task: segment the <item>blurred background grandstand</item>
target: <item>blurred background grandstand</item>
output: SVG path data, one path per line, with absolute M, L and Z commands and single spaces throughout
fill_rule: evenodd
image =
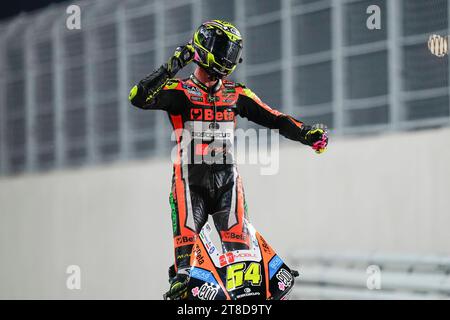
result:
M 149 270 L 161 279 L 171 255 L 169 212 L 167 194 L 170 177 L 170 127 L 165 114 L 131 108 L 127 99 L 131 86 L 166 60 L 177 46 L 186 43 L 202 21 L 217 18 L 234 22 L 244 35 L 244 62 L 232 76 L 249 87 L 271 106 L 309 123 L 323 122 L 331 128 L 333 140 L 329 154 L 320 159 L 290 143 L 283 143 L 280 175 L 263 179 L 251 168 L 244 167 L 242 171 L 254 223 L 281 254 L 300 266 L 306 261 L 305 288 L 296 293 L 297 298 L 358 298 L 374 297 L 359 279 L 365 268 L 355 271 L 355 266 L 378 264 L 395 274 L 386 291 L 375 297 L 393 298 L 392 292 L 400 291 L 400 297 L 450 297 L 450 262 L 444 259 L 450 254 L 450 239 L 443 227 L 449 225 L 450 158 L 449 133 L 450 115 L 448 58 L 433 57 L 425 46 L 430 34 L 449 35 L 450 6 L 447 0 L 230 0 L 88 0 L 65 2 L 0 21 L 0 226 L 1 235 L 0 298 L 93 298 L 158 298 L 167 284 L 160 280 L 152 283 Z M 80 295 L 68 293 L 64 286 L 64 265 L 78 261 L 91 266 L 90 286 Z M 66 9 L 71 3 L 81 6 L 81 30 L 68 30 Z M 381 30 L 369 30 L 366 24 L 370 4 L 381 7 Z M 126 264 L 121 272 L 102 274 L 107 263 Z M 155 237 L 168 244 L 156 249 L 148 246 Z M 272 224 L 273 214 L 264 211 L 288 212 Z M 321 188 L 326 183 L 323 200 L 312 192 Z M 151 249 L 164 263 L 157 262 L 147 255 Z M 291 203 L 298 193 L 303 196 L 301 205 Z M 116 287 L 107 282 L 112 278 L 122 279 Z M 260 191 L 261 184 L 279 190 Z M 105 241 L 94 248 L 100 233 Z M 239 127 L 254 126 L 240 119 Z M 183 77 L 192 70 L 192 66 L 181 72 Z M 121 231 L 113 222 L 130 229 Z M 129 249 L 141 245 L 146 249 Z M 295 185 L 299 178 L 304 186 Z M 128 219 L 114 215 L 128 215 Z

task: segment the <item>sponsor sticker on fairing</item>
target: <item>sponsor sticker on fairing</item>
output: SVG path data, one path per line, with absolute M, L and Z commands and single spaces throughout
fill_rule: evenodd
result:
M 272 279 L 273 275 L 279 270 L 283 263 L 283 262 L 279 256 L 277 255 L 276 255 L 270 260 L 269 265 L 269 278 Z
M 209 271 L 195 267 L 191 269 L 190 277 L 201 281 L 218 285 L 218 284 L 216 280 L 210 271 Z
M 253 291 L 249 288 L 245 288 L 244 291 L 244 293 L 236 296 L 237 299 L 240 299 L 245 297 L 254 296 L 259 296 L 262 294 L 259 292 L 251 292 Z
M 279 280 L 278 285 L 278 286 L 281 291 L 285 291 L 286 289 L 290 288 L 292 283 L 293 277 L 291 273 L 287 270 L 283 268 L 276 274 L 276 278 Z
M 195 255 L 195 257 L 199 265 L 201 265 L 203 264 L 205 260 L 202 254 L 200 247 L 197 245 L 196 244 L 193 250 L 193 251 Z
M 217 286 L 208 283 L 204 283 L 200 288 L 196 287 L 191 290 L 193 296 L 196 297 L 201 300 L 214 300 L 219 290 Z
M 229 264 L 237 262 L 254 261 L 260 261 L 260 257 L 254 252 L 246 250 L 244 251 L 228 252 L 219 256 L 219 257 L 220 266 L 222 267 Z

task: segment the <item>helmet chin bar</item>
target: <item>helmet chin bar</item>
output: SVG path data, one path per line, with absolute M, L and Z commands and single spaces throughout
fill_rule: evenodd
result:
M 196 63 L 198 67 L 202 68 L 207 74 L 209 79 L 210 80 L 214 81 L 215 80 L 222 79 L 225 77 L 229 76 L 229 74 L 222 74 L 218 71 L 214 70 L 214 67 L 206 67 L 202 66 L 200 61 L 194 60 L 194 63 Z M 242 60 L 242 59 L 243 58 L 239 59 Z M 241 63 L 241 61 L 238 62 Z
M 222 79 L 228 75 L 224 75 L 216 71 L 212 68 L 206 68 L 197 63 L 197 65 L 205 71 L 208 76 L 209 80 L 213 81 L 215 80 Z
M 209 79 L 213 81 L 216 80 L 223 78 L 224 77 L 213 70 L 209 68 L 205 69 L 203 70 L 205 70 L 207 74 Z
M 212 68 L 213 69 L 206 70 L 211 80 L 215 80 L 224 78 L 224 77 L 228 75 L 224 75 L 216 71 Z

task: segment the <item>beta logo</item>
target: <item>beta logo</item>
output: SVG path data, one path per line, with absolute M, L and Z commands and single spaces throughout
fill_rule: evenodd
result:
M 190 120 L 195 120 L 214 121 L 212 120 L 221 121 L 233 121 L 235 117 L 235 115 L 233 111 L 226 109 L 222 111 L 216 111 L 214 115 L 214 109 L 212 109 L 192 108 L 190 114 Z
M 203 110 L 200 108 L 194 108 L 192 109 L 191 110 L 191 120 L 201 120 L 202 118 Z
M 247 235 L 243 233 L 239 234 L 232 232 L 230 232 L 226 231 L 228 232 L 223 232 L 222 236 L 223 240 L 228 241 L 235 241 L 246 242 L 247 240 Z
M 195 242 L 196 238 L 195 236 L 179 236 L 175 238 L 175 244 L 177 247 L 180 246 L 189 244 L 193 244 Z
M 218 288 L 214 285 L 208 284 L 210 283 L 204 283 L 200 288 L 196 287 L 191 290 L 193 296 L 196 297 L 201 300 L 214 300 L 218 293 Z

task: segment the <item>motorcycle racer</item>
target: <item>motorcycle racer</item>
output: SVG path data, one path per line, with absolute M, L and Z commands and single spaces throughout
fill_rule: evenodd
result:
M 234 134 L 237 116 L 243 117 L 267 128 L 279 130 L 280 134 L 290 139 L 312 147 L 319 154 L 327 149 L 328 139 L 327 132 L 319 125 L 311 126 L 273 109 L 259 99 L 259 97 L 243 84 L 230 81 L 227 78 L 241 61 L 243 45 L 241 34 L 231 23 L 219 20 L 212 20 L 202 24 L 196 31 L 191 42 L 176 49 L 174 54 L 167 62 L 143 79 L 130 90 L 129 99 L 132 104 L 141 109 L 166 111 L 175 132 L 177 145 L 177 152 L 173 167 L 172 190 L 169 197 L 172 213 L 175 261 L 171 274 L 171 287 L 167 295 L 172 298 L 180 298 L 185 294 L 189 273 L 189 265 L 192 248 L 198 234 L 211 214 L 225 250 L 245 249 L 248 245 L 243 221 L 246 216 L 246 205 L 242 182 L 237 170 L 233 154 Z M 177 72 L 192 62 L 198 64 L 195 72 L 186 79 L 175 79 Z

